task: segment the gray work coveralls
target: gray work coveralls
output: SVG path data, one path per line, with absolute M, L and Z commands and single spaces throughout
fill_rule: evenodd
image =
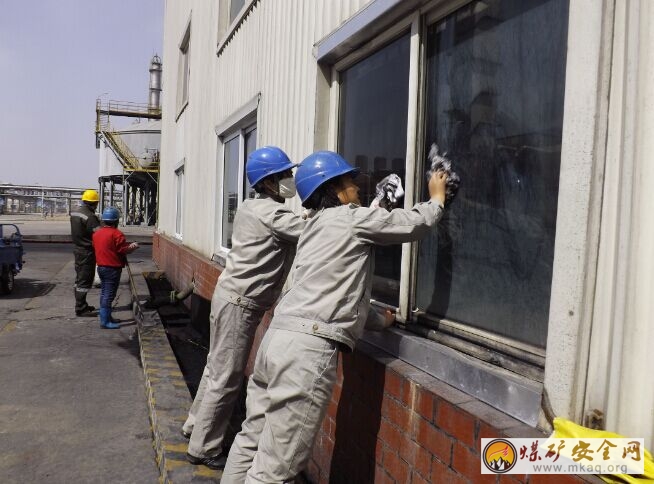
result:
M 226 259 L 226 267 L 219 278 L 212 298 L 210 318 L 210 348 L 200 385 L 183 429 L 191 435 L 187 453 L 197 457 L 211 457 L 220 454 L 225 433 L 236 401 L 256 329 L 265 311 L 271 308 L 278 298 L 295 254 L 295 247 L 306 222 L 283 204 L 275 201 L 267 195 L 260 194 L 258 198 L 244 201 L 236 213 L 232 238 L 233 246 Z
M 363 331 L 369 308 L 373 270 L 373 245 L 384 245 L 415 241 L 424 237 L 442 216 L 443 208 L 436 200 L 417 204 L 411 210 L 397 209 L 391 211 L 359 207 L 353 204 L 321 210 L 309 221 L 298 244 L 292 286 L 276 307 L 274 317 L 258 351 L 253 372 L 247 388 L 247 417 L 231 448 L 221 483 L 269 483 L 290 481 L 306 466 L 331 396 L 336 377 L 338 350 L 352 351 Z
M 74 246 L 74 252 L 76 276 L 75 285 L 75 298 L 76 302 L 75 307 L 76 312 L 84 311 L 88 306 L 86 299 L 88 291 L 92 286 L 95 274 L 95 255 L 92 243 L 92 236 L 94 231 L 100 226 L 100 222 L 97 216 L 94 212 L 86 203 L 82 202 L 81 206 L 75 211 L 70 213 L 71 235 Z

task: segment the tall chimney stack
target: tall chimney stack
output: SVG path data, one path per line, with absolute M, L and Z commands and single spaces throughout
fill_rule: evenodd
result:
M 160 110 L 161 79 L 162 71 L 162 63 L 160 57 L 155 54 L 152 59 L 149 71 L 150 72 L 149 91 L 149 96 L 148 107 L 149 111 L 156 111 Z

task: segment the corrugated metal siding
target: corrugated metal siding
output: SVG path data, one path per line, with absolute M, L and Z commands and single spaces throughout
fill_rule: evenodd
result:
M 217 159 L 217 140 L 213 128 L 259 93 L 261 97 L 258 113 L 258 146 L 269 144 L 279 145 L 294 159 L 299 161 L 313 150 L 317 68 L 313 52 L 314 44 L 341 24 L 369 2 L 362 0 L 324 0 L 320 1 L 290 0 L 281 1 L 259 0 L 222 51 L 220 57 L 216 55 L 218 16 L 218 2 L 205 1 L 193 2 L 191 37 L 191 75 L 188 107 L 178 122 L 174 121 L 177 76 L 178 46 L 190 12 L 187 2 L 168 0 L 166 4 L 164 51 L 164 119 L 161 166 L 159 231 L 169 234 L 174 233 L 175 211 L 175 183 L 173 170 L 182 158 L 186 159 L 185 177 L 186 185 L 184 228 L 184 244 L 210 257 L 214 250 L 217 214 L 221 211 L 220 193 L 222 165 Z M 299 203 L 295 200 L 293 207 L 299 209 Z
M 216 139 L 213 129 L 215 115 L 213 93 L 218 11 L 217 2 L 210 0 L 197 1 L 192 3 L 168 0 L 166 4 L 164 23 L 162 151 L 160 165 L 158 231 L 171 236 L 175 231 L 176 205 L 176 179 L 174 170 L 181 162 L 185 161 L 185 196 L 183 202 L 183 243 L 191 248 L 210 255 L 213 236 L 213 214 L 208 208 L 215 197 L 215 159 Z M 179 45 L 190 17 L 191 21 L 189 103 L 177 120 L 177 91 L 179 52 Z
M 175 233 L 175 178 L 173 170 L 179 160 L 179 151 L 183 152 L 182 147 L 177 144 L 179 126 L 175 123 L 176 109 L 176 90 L 178 70 L 178 43 L 183 33 L 190 10 L 186 2 L 167 0 L 165 4 L 162 86 L 162 133 L 160 163 L 160 174 L 158 190 L 158 218 L 157 227 L 160 232 L 171 235 Z
M 367 2 L 352 0 L 308 2 L 301 0 L 291 0 L 280 2 L 260 0 L 217 59 L 217 82 L 218 90 L 216 111 L 226 117 L 259 92 L 261 96 L 258 117 L 258 145 L 275 144 L 283 148 L 291 158 L 299 161 L 312 151 L 313 145 L 316 92 L 316 64 L 313 54 L 313 45 L 324 36 L 335 29 Z M 293 207 L 300 209 L 297 200 Z
M 214 79 L 218 21 L 218 3 L 213 0 L 192 1 L 190 62 L 191 70 L 189 85 L 189 105 L 185 113 L 184 144 L 186 158 L 185 171 L 184 225 L 183 244 L 208 256 L 212 255 L 213 229 L 213 202 L 217 197 L 215 169 L 216 149 L 214 97 L 216 91 L 212 88 L 216 83 Z

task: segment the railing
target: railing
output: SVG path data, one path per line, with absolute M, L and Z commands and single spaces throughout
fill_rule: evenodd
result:
M 161 108 L 152 108 L 147 104 L 112 100 L 102 103 L 100 99 L 96 99 L 96 111 L 98 118 L 102 115 L 113 115 L 130 117 L 134 117 L 154 119 L 161 119 Z

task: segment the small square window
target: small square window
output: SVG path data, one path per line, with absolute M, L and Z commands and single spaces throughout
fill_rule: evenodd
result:
M 177 236 L 181 237 L 182 233 L 183 213 L 184 182 L 184 164 L 175 170 L 175 178 L 176 184 L 175 188 L 176 202 L 175 212 L 176 216 L 175 221 L 175 232 Z
M 190 74 L 190 26 L 189 24 L 179 48 L 178 78 L 177 87 L 177 105 L 178 113 L 182 111 L 188 102 Z

